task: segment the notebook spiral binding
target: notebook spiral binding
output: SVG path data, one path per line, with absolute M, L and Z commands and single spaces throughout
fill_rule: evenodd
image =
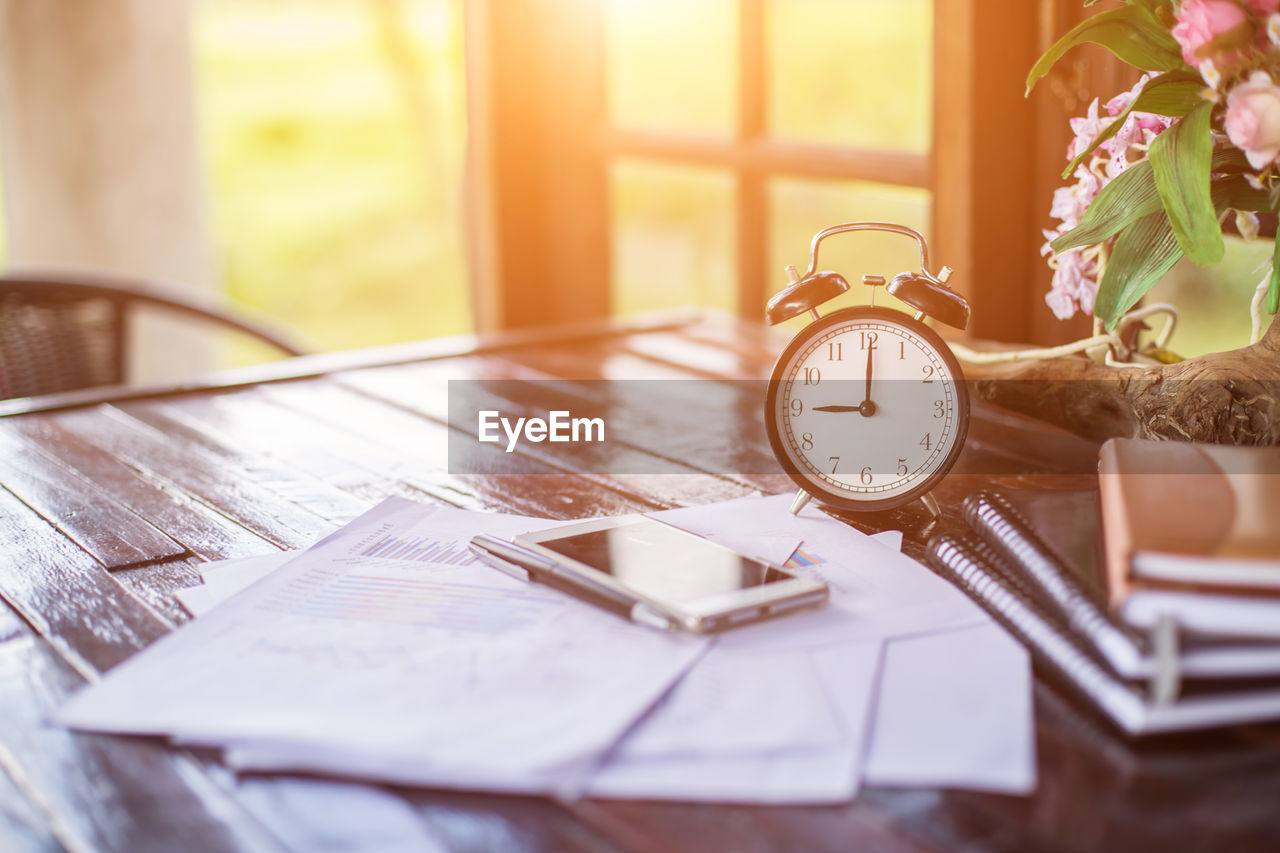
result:
M 981 491 L 965 500 L 963 510 L 965 521 L 985 542 L 1006 560 L 1030 574 L 1049 599 L 1061 609 L 1071 627 L 1090 637 L 1117 672 L 1130 677 L 1139 676 L 1139 650 L 1145 638 L 1121 630 L 1107 618 L 1102 609 L 1068 567 L 1064 566 L 1023 515 L 1000 494 Z
M 998 553 L 984 542 L 971 535 L 956 536 L 945 534 L 930 539 L 925 556 L 937 572 L 963 590 L 1028 648 L 1043 667 L 1056 675 L 1065 685 L 1093 703 L 1127 733 L 1138 733 L 1142 728 L 1143 698 L 1078 648 L 1075 641 L 1051 623 L 1028 596 L 1021 597 L 1007 589 L 1004 582 L 987 571 L 984 566 L 997 565 L 1000 559 Z

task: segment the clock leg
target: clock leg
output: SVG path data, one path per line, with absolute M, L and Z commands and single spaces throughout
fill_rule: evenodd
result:
M 941 510 L 939 505 L 931 493 L 926 493 L 919 498 L 934 519 L 941 517 Z
M 797 515 L 811 499 L 811 495 L 803 490 L 798 490 L 790 506 L 789 511 L 791 515 Z

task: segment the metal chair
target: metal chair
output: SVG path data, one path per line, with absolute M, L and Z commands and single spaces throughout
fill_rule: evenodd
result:
M 152 281 L 128 280 L 94 274 L 26 271 L 0 276 L 0 399 L 39 395 L 126 382 L 126 356 L 131 309 L 145 305 L 193 318 L 264 342 L 288 357 L 305 354 L 290 339 L 289 334 L 226 311 L 210 303 L 178 295 Z

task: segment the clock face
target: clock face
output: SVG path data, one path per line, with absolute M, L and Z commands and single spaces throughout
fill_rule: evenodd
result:
M 766 403 L 767 428 L 774 452 L 795 482 L 820 501 L 845 509 L 884 509 L 910 501 L 931 488 L 954 463 L 963 442 L 968 420 L 968 396 L 957 362 L 938 334 L 900 312 L 879 308 L 849 308 L 829 315 L 804 328 L 785 350 L 774 369 Z

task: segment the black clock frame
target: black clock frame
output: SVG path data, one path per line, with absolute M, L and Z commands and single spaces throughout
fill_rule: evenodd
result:
M 922 322 L 899 310 L 873 306 L 854 306 L 833 311 L 812 322 L 799 331 L 779 356 L 771 371 L 765 402 L 765 425 L 772 451 L 788 475 L 798 486 L 820 503 L 842 510 L 860 512 L 876 512 L 894 508 L 918 499 L 933 488 L 953 467 L 958 458 L 966 439 L 970 413 L 968 388 L 958 360 L 941 336 Z M 858 500 L 830 492 L 812 482 L 792 460 L 778 426 L 776 412 L 779 393 L 783 382 L 790 381 L 780 377 L 780 372 L 795 353 L 829 328 L 852 319 L 878 319 L 899 324 L 918 334 L 933 346 L 955 377 L 957 429 L 956 440 L 947 455 L 932 474 L 925 477 L 919 485 L 897 496 L 873 500 Z

